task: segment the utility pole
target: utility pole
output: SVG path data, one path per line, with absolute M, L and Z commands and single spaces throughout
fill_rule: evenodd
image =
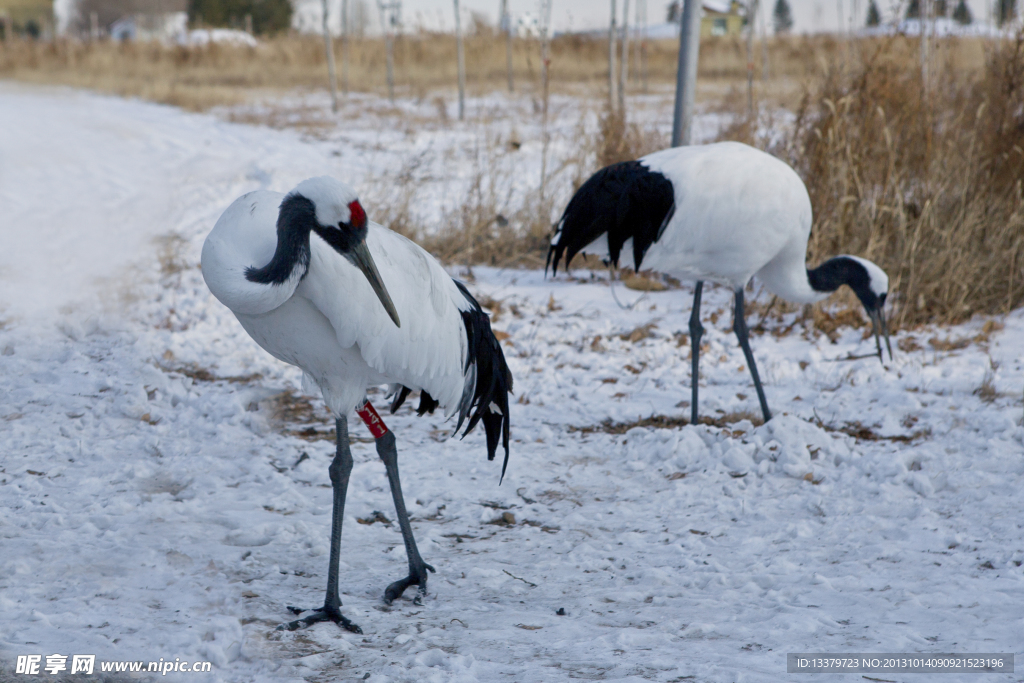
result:
M 465 67 L 463 39 L 461 29 L 461 25 L 459 0 L 454 0 L 455 22 L 455 27 L 457 47 L 458 87 L 458 112 L 459 120 L 463 121 L 465 117 Z
M 628 76 L 628 53 L 629 41 L 628 26 L 629 0 L 623 0 L 623 13 L 622 36 L 621 54 L 618 89 L 618 104 L 620 116 L 625 117 L 625 96 L 626 84 Z
M 608 82 L 609 92 L 608 109 L 610 113 L 615 110 L 616 100 L 616 56 L 615 52 L 616 32 L 616 0 L 610 0 L 611 11 L 609 29 L 609 69 Z
M 506 61 L 508 88 L 510 93 L 514 93 L 512 42 L 512 32 L 511 17 L 508 11 L 508 0 L 501 0 L 501 13 L 500 25 L 503 27 L 506 38 Z
M 684 0 L 680 28 L 680 43 L 677 74 L 677 88 L 675 98 L 672 142 L 672 146 L 690 145 L 692 121 L 695 100 L 700 31 L 700 0 Z
M 332 112 L 337 113 L 338 109 L 337 86 L 333 46 L 333 42 L 329 31 L 328 20 L 328 0 L 322 0 L 322 24 L 328 68 L 332 106 Z

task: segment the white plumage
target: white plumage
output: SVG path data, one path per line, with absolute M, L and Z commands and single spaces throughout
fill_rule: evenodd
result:
M 418 585 L 417 602 L 426 594 L 427 572 L 434 570 L 419 556 L 401 491 L 394 436 L 366 402 L 366 387 L 388 383 L 395 394 L 392 413 L 412 391 L 421 391 L 419 414 L 442 405 L 447 416 L 458 413 L 457 432 L 467 417 L 466 434 L 481 420 L 487 433 L 488 458 L 492 460 L 500 440 L 505 450 L 504 472 L 509 457 L 508 398 L 513 380 L 485 314 L 467 290 L 452 279 L 426 251 L 402 236 L 369 221 L 353 190 L 331 177 L 307 179 L 286 195 L 262 190 L 241 196 L 227 208 L 206 240 L 202 254 L 202 273 L 212 293 L 231 310 L 251 337 L 274 357 L 303 369 L 305 386 L 317 386 L 336 419 L 337 453 L 330 469 L 335 498 L 326 604 L 312 616 L 286 625 L 290 629 L 329 619 L 357 632 L 358 628 L 341 614 L 337 575 L 344 504 L 352 462 L 347 433 L 347 416 L 356 408 L 375 434 L 378 453 L 385 463 L 409 561 L 410 575 L 387 586 L 385 601 L 395 600 L 410 585 Z
M 401 328 L 394 325 L 361 271 L 314 233 L 310 237 L 309 273 L 301 280 L 298 271 L 282 285 L 264 285 L 244 279 L 246 268 L 270 262 L 278 243 L 276 224 L 283 194 L 259 190 L 240 197 L 223 214 L 203 245 L 202 262 L 204 277 L 215 296 L 230 309 L 257 343 L 276 358 L 301 368 L 321 390 L 325 401 L 334 414 L 347 414 L 364 401 L 367 386 L 398 383 L 414 390 L 426 390 L 451 415 L 458 407 L 465 387 L 466 335 L 460 312 L 472 307 L 450 277 L 430 255 L 413 242 L 373 222 L 368 222 L 366 242 L 401 319 Z
M 731 287 L 736 295 L 736 332 L 751 369 L 765 419 L 771 419 L 749 347 L 743 315 L 743 289 L 755 274 L 772 293 L 799 304 L 820 301 L 845 283 L 858 295 L 874 325 L 880 359 L 879 331 L 888 339 L 883 308 L 888 290 L 888 276 L 873 262 L 852 255 L 838 256 L 811 270 L 805 266 L 806 250 L 812 223 L 811 203 L 805 185 L 794 170 L 778 158 L 741 143 L 725 142 L 706 145 L 677 147 L 655 152 L 636 161 L 618 163 L 600 170 L 577 191 L 564 212 L 551 243 L 548 260 L 556 268 L 564 255 L 566 266 L 577 253 L 594 254 L 617 266 L 624 251 L 635 269 L 651 269 L 697 283 L 691 329 L 694 345 L 692 420 L 697 420 L 696 363 L 700 335 L 699 310 L 702 283 L 711 280 Z

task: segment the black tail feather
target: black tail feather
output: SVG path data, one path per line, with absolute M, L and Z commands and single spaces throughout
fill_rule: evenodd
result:
M 662 173 L 650 170 L 641 161 L 628 161 L 611 165 L 598 171 L 579 188 L 568 204 L 558 224 L 555 239 L 549 249 L 545 271 L 552 264 L 554 275 L 563 256 L 566 270 L 574 256 L 603 234 L 607 233 L 609 263 L 617 267 L 622 247 L 627 240 L 633 239 L 633 266 L 638 270 L 648 248 L 660 238 L 675 210 L 675 193 L 672 183 Z
M 390 406 L 390 413 L 393 414 L 399 409 L 411 392 L 410 388 L 404 386 L 400 386 Z
M 471 417 L 463 433 L 463 437 L 482 421 L 486 432 L 488 453 L 488 460 L 493 460 L 500 440 L 505 450 L 501 476 L 502 480 L 506 471 L 509 457 L 509 406 L 508 397 L 513 388 L 513 379 L 504 357 L 500 344 L 491 330 L 489 318 L 463 284 L 456 280 L 456 285 L 472 306 L 470 310 L 461 312 L 467 336 L 467 356 L 464 370 L 469 370 L 471 364 L 476 363 L 476 386 L 470 407 Z
M 432 414 L 438 405 L 438 402 L 425 391 L 421 390 L 419 405 L 416 410 L 418 417 L 428 413 Z M 394 414 L 410 394 L 412 390 L 404 386 L 400 386 L 391 405 L 390 410 L 391 414 Z
M 438 402 L 425 391 L 421 391 L 419 406 L 418 405 L 417 412 L 418 416 L 422 416 L 427 413 L 433 413 L 434 409 L 438 406 Z

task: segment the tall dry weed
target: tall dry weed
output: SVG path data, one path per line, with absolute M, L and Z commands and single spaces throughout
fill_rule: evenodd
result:
M 161 44 L 63 39 L 52 41 L 0 41 L 0 77 L 89 88 L 120 95 L 135 96 L 197 110 L 244 101 L 255 91 L 327 88 L 326 65 L 322 41 L 316 36 L 284 34 L 261 40 L 257 48 L 214 44 L 188 47 Z M 456 83 L 456 44 L 453 35 L 425 32 L 398 35 L 394 48 L 396 92 L 403 97 L 425 98 L 434 91 L 453 89 Z M 553 92 L 603 89 L 607 81 L 607 44 L 603 38 L 565 34 L 550 41 L 550 75 Z M 474 95 L 507 87 L 505 43 L 482 26 L 465 39 L 468 88 Z M 830 38 L 775 39 L 768 45 L 773 79 L 796 81 L 807 78 L 830 48 Z M 349 81 L 351 90 L 385 94 L 386 47 L 381 37 L 351 38 Z M 740 81 L 746 79 L 746 60 L 741 42 L 734 38 L 717 38 L 701 42 L 700 82 Z M 652 83 L 666 85 L 675 82 L 677 40 L 646 40 L 645 78 Z M 539 41 L 518 38 L 513 41 L 513 66 L 516 89 L 537 92 L 540 88 Z M 629 88 L 638 88 L 633 79 Z
M 606 110 L 600 119 L 599 129 L 591 144 L 595 151 L 596 170 L 612 164 L 635 159 L 668 146 L 669 140 L 653 126 L 642 126 L 636 123 L 629 123 L 624 115 L 619 112 Z
M 815 216 L 807 257 L 814 263 L 839 253 L 860 254 L 877 262 L 890 274 L 895 326 L 958 322 L 976 313 L 1005 313 L 1024 302 L 1024 35 L 992 44 L 981 69 L 970 73 L 948 59 L 935 69 L 927 91 L 922 81 L 915 40 L 899 37 L 858 43 L 853 58 L 831 60 L 819 85 L 809 88 L 791 131 L 761 145 L 795 167 L 808 185 Z M 731 134 L 750 137 L 750 125 L 734 128 Z

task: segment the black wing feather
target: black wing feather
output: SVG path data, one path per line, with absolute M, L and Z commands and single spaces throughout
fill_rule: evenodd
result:
M 639 269 L 647 249 L 660 238 L 675 209 L 675 190 L 669 179 L 660 172 L 652 171 L 639 161 L 628 161 L 611 165 L 598 171 L 579 188 L 568 204 L 559 222 L 555 240 L 549 249 L 547 264 L 552 266 L 555 274 L 563 255 L 566 268 L 577 253 L 603 234 L 607 233 L 609 262 L 617 267 L 623 245 L 629 239 L 633 240 L 634 268 Z
M 470 407 L 471 416 L 462 436 L 468 435 L 479 422 L 483 422 L 487 440 L 488 460 L 493 460 L 500 440 L 504 450 L 504 458 L 501 475 L 503 479 L 507 467 L 509 455 L 509 408 L 508 397 L 513 388 L 513 378 L 505 360 L 500 344 L 493 333 L 488 316 L 461 282 L 455 280 L 455 284 L 471 305 L 470 310 L 461 312 L 467 336 L 467 356 L 464 370 L 468 370 L 472 363 L 476 363 L 477 382 Z
M 480 421 L 484 422 L 489 460 L 493 460 L 500 440 L 504 449 L 504 458 L 501 475 L 503 479 L 508 464 L 510 431 L 508 395 L 512 392 L 513 378 L 504 358 L 500 344 L 491 330 L 489 317 L 461 282 L 454 280 L 455 284 L 471 306 L 470 310 L 461 312 L 467 338 L 467 354 L 464 372 L 475 362 L 477 366 L 477 383 L 469 410 L 472 414 L 462 436 L 469 434 Z M 425 391 L 421 391 L 417 415 L 432 413 L 439 403 Z M 401 385 L 390 407 L 392 415 L 402 405 L 412 390 Z M 496 406 L 499 412 L 493 411 L 492 406 Z

